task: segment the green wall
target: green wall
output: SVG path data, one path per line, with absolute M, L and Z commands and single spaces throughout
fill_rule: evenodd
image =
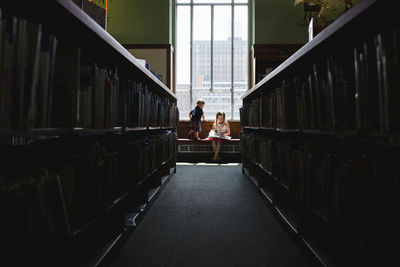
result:
M 306 43 L 308 40 L 308 24 L 303 21 L 304 15 L 303 4 L 294 5 L 294 0 L 254 0 L 254 6 L 255 25 L 254 30 L 254 41 L 256 44 L 289 43 Z M 345 7 L 343 2 L 336 6 L 333 6 L 325 11 L 323 17 L 328 20 L 333 20 L 343 14 Z M 360 0 L 352 0 L 353 5 L 357 4 Z
M 107 31 L 122 44 L 161 44 L 174 43 L 174 10 L 173 6 L 174 0 L 108 0 L 108 18 Z M 303 18 L 303 11 L 300 5 L 293 7 L 294 0 L 248 0 L 254 6 L 250 5 L 250 13 L 253 13 L 253 24 L 256 26 L 249 32 L 254 35 L 250 37 L 251 43 L 305 43 L 307 40 L 307 27 L 299 25 Z
M 122 44 L 166 44 L 171 43 L 170 27 L 170 0 L 108 0 L 108 14 L 107 31 Z
M 174 10 L 173 6 L 174 0 L 108 0 L 108 20 L 107 31 L 122 44 L 174 44 Z M 294 6 L 294 0 L 249 0 L 249 11 L 253 16 L 251 23 L 255 26 L 250 32 L 250 45 L 253 43 L 260 44 L 289 43 L 306 43 L 308 40 L 308 25 L 303 22 L 304 13 L 302 4 Z M 353 0 L 353 4 L 359 2 L 359 0 Z
M 294 0 L 255 0 L 254 12 L 255 18 L 254 40 L 256 44 L 264 44 L 285 43 L 289 44 L 294 43 L 306 43 L 308 40 L 308 27 L 305 25 L 300 25 L 303 20 L 304 14 L 302 5 L 298 5 L 294 6 Z

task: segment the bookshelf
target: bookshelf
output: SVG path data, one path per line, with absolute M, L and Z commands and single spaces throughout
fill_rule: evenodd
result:
M 250 64 L 254 69 L 254 73 L 251 77 L 251 85 L 252 87 L 264 77 L 266 76 L 267 72 L 269 72 L 278 66 L 282 63 L 300 48 L 304 44 L 255 44 L 251 47 L 250 54 Z
M 5 263 L 44 265 L 99 265 L 132 228 L 143 215 L 176 170 L 177 135 L 176 131 L 179 114 L 174 93 L 145 68 L 120 44 L 71 0 L 41 1 L 0 1 L 0 210 L 3 219 L 0 224 L 1 240 L 4 256 L 1 261 Z
M 393 245 L 400 237 L 396 212 L 399 207 L 399 128 L 398 109 L 399 35 L 400 24 L 389 0 L 363 0 L 347 11 L 281 64 L 246 93 L 243 97 L 243 106 L 240 111 L 242 128 L 241 145 L 243 172 L 249 176 L 266 203 L 305 251 L 321 266 L 375 266 L 399 263 Z

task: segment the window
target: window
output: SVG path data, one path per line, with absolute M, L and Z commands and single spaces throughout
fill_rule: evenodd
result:
M 248 0 L 176 0 L 176 90 L 181 119 L 186 120 L 190 111 L 195 105 L 197 99 L 202 98 L 207 102 L 204 111 L 207 120 L 213 120 L 217 111 L 224 111 L 228 120 L 239 120 L 239 108 L 242 104 L 241 97 L 248 87 Z

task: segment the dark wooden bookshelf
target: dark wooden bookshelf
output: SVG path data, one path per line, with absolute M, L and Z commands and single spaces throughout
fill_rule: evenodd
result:
M 358 40 L 367 33 L 370 34 L 377 32 L 382 25 L 395 25 L 396 16 L 394 10 L 390 5 L 390 1 L 384 0 L 363 0 L 340 16 L 312 39 L 304 45 L 297 51 L 242 96 L 242 99 L 251 98 L 261 91 L 280 80 L 289 72 L 300 72 L 302 65 L 308 65 L 322 54 L 326 54 L 328 50 L 338 52 L 342 48 Z M 386 15 L 378 19 L 373 19 L 378 12 Z
M 103 135 L 111 133 L 114 134 L 120 134 L 122 130 L 122 127 L 105 128 L 103 129 L 85 128 L 76 127 L 72 128 L 34 128 L 28 131 L 25 135 L 73 135 L 71 134 L 80 135 Z
M 243 171 L 271 209 L 305 252 L 320 266 L 375 266 L 399 263 L 393 244 L 400 238 L 397 218 L 392 211 L 399 208 L 397 183 L 400 179 L 398 175 L 400 148 L 398 111 L 394 108 L 399 104 L 397 96 L 399 63 L 399 36 L 400 22 L 390 0 L 363 0 L 344 13 L 259 82 L 242 97 L 243 103 L 241 110 L 241 147 Z M 381 63 L 386 58 L 392 65 Z M 395 74 L 387 78 L 386 73 Z
M 35 232 L 33 236 L 42 234 L 53 235 L 46 224 L 54 223 L 57 230 L 62 218 L 55 218 L 57 222 L 47 222 L 46 216 L 53 216 L 46 208 L 52 204 L 41 199 L 49 194 L 39 187 L 44 187 L 40 179 L 57 177 L 60 181 L 62 203 L 66 222 L 71 229 L 62 240 L 55 236 L 53 241 L 47 241 L 48 237 L 43 235 L 40 241 L 31 240 L 26 242 L 37 242 L 44 246 L 35 249 L 49 252 L 37 255 L 26 246 L 13 247 L 9 244 L 20 242 L 19 231 L 12 237 L 2 238 L 2 242 L 11 241 L 6 245 L 11 253 L 10 258 L 20 259 L 34 265 L 52 265 L 56 264 L 71 266 L 85 264 L 97 266 L 102 264 L 115 247 L 124 240 L 128 226 L 124 224 L 124 216 L 137 206 L 144 205 L 144 210 L 134 216 L 137 221 L 145 214 L 170 178 L 176 171 L 176 97 L 174 93 L 145 68 L 117 41 L 71 0 L 42 1 L 40 2 L 3 0 L 0 4 L 0 19 L 7 22 L 14 17 L 18 24 L 22 21 L 40 26 L 42 36 L 48 35 L 57 39 L 56 59 L 60 52 L 79 50 L 79 64 L 75 69 L 80 71 L 75 85 L 81 82 L 78 94 L 83 87 L 82 66 L 98 67 L 108 75 L 98 83 L 108 82 L 109 95 L 101 96 L 108 101 L 101 102 L 105 118 L 98 119 L 91 108 L 88 122 L 69 117 L 65 120 L 55 120 L 56 108 L 45 115 L 47 122 L 42 124 L 42 118 L 37 117 L 34 125 L 15 125 L 4 119 L 4 113 L 0 119 L 0 140 L 2 164 L 0 170 L 1 185 L 20 185 L 18 180 L 13 178 L 23 175 L 18 169 L 23 170 L 37 182 L 36 194 L 40 196 L 41 209 L 33 219 L 43 221 L 43 226 L 30 227 L 29 220 L 19 220 L 18 224 Z M 126 98 L 119 92 L 131 90 L 128 84 L 133 81 L 141 84 L 143 90 L 135 92 L 149 102 L 144 102 L 140 109 L 132 104 L 128 107 Z M 146 116 L 144 112 L 153 105 L 166 107 L 163 115 Z M 69 109 L 80 112 L 76 107 L 81 105 L 79 97 L 64 101 Z M 21 113 L 36 114 L 28 103 Z M 41 106 L 41 101 L 31 97 L 26 101 L 21 101 L 24 105 L 28 102 L 37 101 L 37 106 Z M 20 106 L 10 101 L 10 115 Z M 23 121 L 31 123 L 27 118 L 19 121 L 19 117 L 10 119 L 19 124 Z M 97 108 L 93 103 L 94 95 L 89 95 L 90 105 Z M 58 93 L 64 89 L 55 85 L 53 91 Z M 128 119 L 127 113 L 137 114 L 135 118 Z M 15 42 L 10 45 L 14 51 L 19 43 Z M 11 58 L 10 62 L 17 64 L 17 59 Z M 139 168 L 131 169 L 139 161 Z M 44 99 L 56 98 L 52 94 Z M 50 64 L 49 69 L 54 70 L 54 66 Z M 121 110 L 120 103 L 126 104 Z M 14 218 L 4 213 L 6 218 Z M 20 210 L 14 210 L 9 213 L 16 213 Z M 37 51 L 42 52 L 39 45 Z M 27 28 L 26 35 L 30 34 Z
M 136 132 L 143 131 L 147 131 L 147 127 L 128 127 L 123 130 L 126 132 Z
M 171 127 L 117 127 L 100 129 L 92 128 L 85 128 L 75 127 L 73 128 L 34 128 L 26 131 L 14 130 L 0 131 L 0 137 L 6 138 L 15 137 L 26 137 L 35 136 L 33 137 L 42 136 L 73 136 L 71 135 L 80 136 L 101 136 L 109 134 L 113 134 L 118 135 L 125 133 L 126 134 L 133 133 L 148 134 L 167 131 L 175 131 L 175 128 Z

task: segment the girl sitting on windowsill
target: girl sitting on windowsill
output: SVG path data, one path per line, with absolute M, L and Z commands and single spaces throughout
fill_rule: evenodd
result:
M 229 124 L 225 120 L 225 113 L 223 112 L 217 112 L 216 115 L 216 120 L 213 124 L 211 133 L 213 130 L 216 134 L 210 135 L 209 140 L 211 141 L 214 153 L 212 160 L 215 161 L 220 160 L 219 152 L 221 147 L 221 144 L 225 141 L 223 140 L 229 139 L 230 133 L 230 128 Z

